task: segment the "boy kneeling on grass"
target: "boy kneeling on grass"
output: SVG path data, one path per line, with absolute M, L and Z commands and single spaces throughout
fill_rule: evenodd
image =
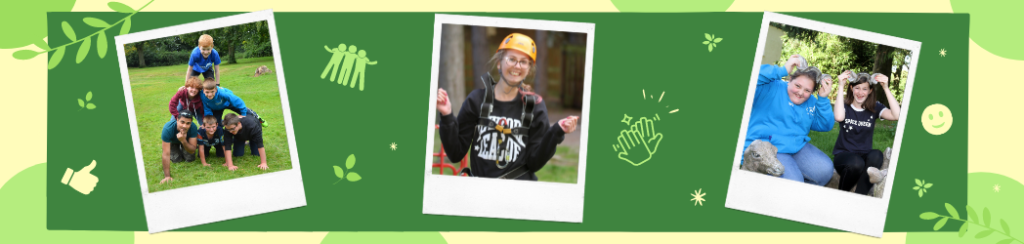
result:
M 230 171 L 239 168 L 232 163 L 232 156 L 236 157 L 240 157 L 244 155 L 245 142 L 249 141 L 250 150 L 252 155 L 260 157 L 260 164 L 258 167 L 263 170 L 268 169 L 265 149 L 263 145 L 262 130 L 260 123 L 256 118 L 249 116 L 242 117 L 236 114 L 227 114 L 223 120 L 224 128 L 228 133 L 224 134 L 225 155 L 226 163 Z
M 187 111 L 181 111 L 175 121 L 170 121 L 166 123 L 163 129 L 161 137 L 162 141 L 162 163 L 165 177 L 159 182 L 162 184 L 173 180 L 170 173 L 170 162 L 178 163 L 184 161 L 191 162 L 195 160 L 195 154 L 197 142 L 196 138 L 198 134 L 196 127 L 193 123 L 193 115 Z
M 201 126 L 205 131 L 199 135 L 198 140 L 199 157 L 203 166 L 211 166 L 206 162 L 206 158 L 213 156 L 209 154 L 211 148 L 215 148 L 215 157 L 225 157 L 222 137 L 224 133 L 217 121 L 216 116 L 208 115 L 203 118 L 203 125 Z

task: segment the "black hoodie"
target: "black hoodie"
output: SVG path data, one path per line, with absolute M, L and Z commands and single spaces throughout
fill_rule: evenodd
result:
M 534 116 L 528 136 L 518 135 L 507 135 L 494 132 L 494 128 L 489 129 L 478 127 L 480 107 L 484 99 L 485 89 L 477 89 L 472 91 L 464 102 L 457 118 L 454 114 L 442 115 L 439 131 L 444 150 L 452 162 L 459 162 L 469 150 L 471 171 L 474 176 L 496 178 L 514 169 L 520 165 L 525 165 L 528 173 L 516 179 L 537 180 L 535 172 L 540 170 L 553 156 L 557 146 L 564 138 L 565 133 L 558 124 L 549 126 L 548 117 L 545 103 L 536 104 L 533 112 Z M 514 100 L 505 102 L 494 99 L 493 110 L 489 117 L 491 121 L 506 128 L 513 128 L 522 126 L 523 101 L 521 93 Z

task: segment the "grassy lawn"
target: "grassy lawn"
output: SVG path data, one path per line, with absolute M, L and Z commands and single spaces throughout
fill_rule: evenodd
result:
M 896 127 L 899 121 L 878 120 L 874 129 L 874 134 L 872 144 L 872 149 L 877 149 L 884 153 L 886 147 L 892 147 L 894 143 Z M 834 157 L 832 153 L 840 130 L 840 123 L 835 123 L 835 124 L 832 130 L 828 132 L 823 132 L 811 131 L 809 135 L 811 139 L 810 143 L 818 148 L 834 160 Z
M 276 70 L 272 56 L 267 58 L 239 59 L 237 64 L 228 64 L 224 63 L 220 66 L 221 86 L 230 89 L 245 102 L 246 106 L 252 109 L 269 122 L 269 126 L 263 129 L 263 137 L 269 170 L 263 171 L 256 167 L 260 164 L 259 156 L 251 156 L 249 146 L 245 147 L 245 156 L 233 158 L 233 163 L 240 168 L 235 171 L 229 171 L 223 164 L 226 159 L 216 157 L 206 158 L 211 167 L 202 167 L 198 155 L 194 162 L 171 163 L 171 172 L 174 182 L 167 184 L 158 184 L 163 177 L 161 132 L 163 127 L 171 118 L 168 106 L 171 97 L 184 83 L 184 75 L 187 65 L 182 65 L 142 68 L 129 68 L 129 74 L 142 147 L 142 151 L 149 191 L 154 192 L 261 174 L 271 172 L 291 169 L 290 154 L 284 127 L 280 96 L 275 75 L 252 77 L 254 70 L 264 64 L 272 70 Z M 226 109 L 225 114 L 233 113 Z
M 540 171 L 536 172 L 539 181 L 548 182 L 570 183 L 574 184 L 577 182 L 578 172 L 579 153 L 577 149 L 568 146 L 560 145 L 556 147 L 556 153 L 553 157 Z M 432 152 L 439 152 L 441 144 L 439 134 L 435 133 L 434 144 L 434 148 Z M 451 162 L 445 157 L 444 162 L 452 164 L 457 168 L 459 167 L 459 162 Z M 452 175 L 451 169 L 445 169 L 445 175 Z M 432 171 L 433 174 L 439 174 L 439 169 L 435 167 Z M 438 157 L 433 157 L 434 163 L 438 162 Z M 468 160 L 467 165 L 468 168 Z

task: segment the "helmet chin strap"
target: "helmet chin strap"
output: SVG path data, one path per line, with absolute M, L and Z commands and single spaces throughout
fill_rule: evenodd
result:
M 518 89 L 522 89 L 522 86 L 525 81 L 525 78 L 518 83 L 518 84 L 514 86 L 510 84 L 507 78 L 505 77 L 503 72 L 501 68 L 499 66 L 498 70 L 501 77 L 501 81 L 502 79 L 506 85 L 510 87 L 515 87 Z

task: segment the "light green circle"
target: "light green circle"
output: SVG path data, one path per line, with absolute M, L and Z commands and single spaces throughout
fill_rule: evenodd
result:
M 20 172 L 4 184 L 0 190 L 0 233 L 0 243 L 134 243 L 134 233 L 127 231 L 85 231 L 47 230 L 47 184 L 61 184 L 59 179 L 47 179 L 46 174 L 46 162 L 32 166 Z M 78 191 L 66 191 L 70 194 L 78 194 Z M 89 211 L 87 208 L 79 211 Z M 47 182 L 52 180 L 56 182 Z
M 41 40 L 47 36 L 47 12 L 67 12 L 72 10 L 75 0 L 50 0 L 42 1 L 38 0 L 32 1 L 11 0 L 0 3 L 0 24 L 0 35 L 4 36 L 0 40 L 0 49 L 7 49 L 23 47 L 34 43 Z
M 1024 17 L 1021 13 L 1024 8 L 1024 1 L 1015 0 L 1007 1 L 975 0 L 951 0 L 950 4 L 955 13 L 970 13 L 970 38 L 984 49 L 1000 57 L 1018 60 L 1024 60 L 1024 48 L 1021 48 L 1024 32 L 1021 28 L 1024 23 Z

